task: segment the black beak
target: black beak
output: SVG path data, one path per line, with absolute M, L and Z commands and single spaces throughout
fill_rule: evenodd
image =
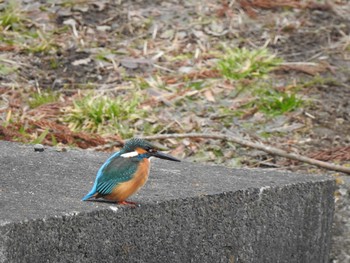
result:
M 158 152 L 154 152 L 153 151 L 152 156 L 162 159 L 173 161 L 180 162 L 180 160 L 170 155 L 160 152 L 156 151 Z

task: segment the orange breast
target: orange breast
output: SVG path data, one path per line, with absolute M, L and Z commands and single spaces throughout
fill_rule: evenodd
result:
M 148 178 L 150 166 L 150 161 L 146 158 L 144 158 L 140 163 L 138 168 L 134 176 L 130 181 L 124 182 L 120 184 L 115 187 L 110 195 L 106 196 L 104 197 L 109 200 L 122 201 L 126 200 L 127 198 L 138 191 L 146 182 Z

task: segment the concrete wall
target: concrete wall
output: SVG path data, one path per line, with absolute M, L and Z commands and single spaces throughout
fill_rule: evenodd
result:
M 52 148 L 36 154 L 32 147 L 0 142 L 1 177 L 0 206 L 2 212 L 0 216 L 0 262 L 236 262 L 328 262 L 334 204 L 333 196 L 334 182 L 330 176 L 300 175 L 262 170 L 236 170 L 218 166 L 207 166 L 185 162 L 177 163 L 160 160 L 154 160 L 149 181 L 139 193 L 130 199 L 140 204 L 137 208 L 123 207 L 103 202 L 80 202 L 81 198 L 90 190 L 97 170 L 106 158 L 106 154 L 81 151 L 57 152 Z
M 335 205 L 335 213 L 333 223 L 332 233 L 331 256 L 331 262 L 336 263 L 350 263 L 350 176 L 345 176 L 340 178 L 343 183 L 338 186 L 339 188 L 336 193 L 337 199 Z

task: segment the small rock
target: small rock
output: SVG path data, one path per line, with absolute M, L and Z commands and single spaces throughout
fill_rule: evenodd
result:
M 84 12 L 84 13 L 89 11 L 89 5 L 85 4 L 80 4 L 82 5 L 77 4 L 79 5 L 74 5 L 72 8 L 73 11 L 77 11 Z
M 184 31 L 180 31 L 178 32 L 177 33 L 177 38 L 181 40 L 186 38 L 188 34 L 186 34 L 188 33 Z
M 58 152 L 67 152 L 68 151 L 67 148 L 63 147 L 57 147 L 56 150 Z
M 111 29 L 111 26 L 103 25 L 105 26 L 96 26 L 96 28 L 97 30 L 102 32 L 111 31 L 112 27 Z
M 224 35 L 228 33 L 228 30 L 225 30 L 225 28 L 223 24 L 214 22 L 207 27 L 206 26 L 205 30 L 208 34 L 216 36 L 220 36 Z
M 91 62 L 91 58 L 90 57 L 86 57 L 88 58 L 80 59 L 76 60 L 71 63 L 73 66 L 86 65 L 90 63 Z
M 194 68 L 193 67 L 183 66 L 184 67 L 180 67 L 178 70 L 179 72 L 184 74 L 188 74 L 194 71 Z
M 137 59 L 129 58 L 125 58 L 120 61 L 120 65 L 124 67 L 125 68 L 129 69 L 146 68 L 151 68 L 153 65 L 152 61 L 147 59 Z
M 130 69 L 137 69 L 138 67 L 138 63 L 136 61 L 130 60 L 121 60 L 120 63 L 123 67 Z
M 43 152 L 44 150 L 44 146 L 41 144 L 35 144 L 34 147 L 34 151 L 37 152 Z

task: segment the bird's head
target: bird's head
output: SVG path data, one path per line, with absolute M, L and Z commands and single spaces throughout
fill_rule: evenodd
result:
M 146 158 L 155 157 L 172 161 L 175 161 L 180 162 L 180 160 L 167 154 L 160 152 L 158 147 L 155 146 L 149 142 L 145 140 L 137 138 L 134 138 L 127 141 L 122 149 L 121 148 L 120 155 L 121 157 L 126 158 L 137 157 L 141 159 Z

